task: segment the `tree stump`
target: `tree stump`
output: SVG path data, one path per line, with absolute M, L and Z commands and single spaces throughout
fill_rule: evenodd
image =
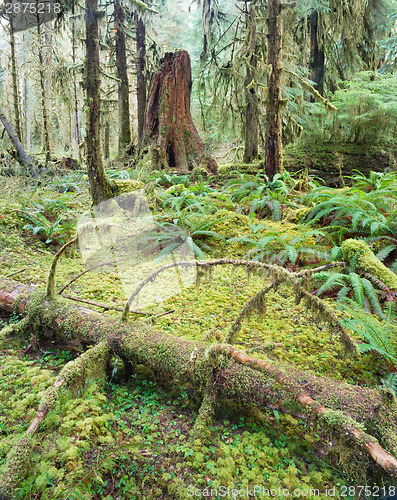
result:
M 186 51 L 180 51 L 173 53 L 166 53 L 161 67 L 152 77 L 149 88 L 144 121 L 143 146 L 152 152 L 152 158 L 157 169 L 174 169 L 188 171 L 199 166 L 213 173 L 217 173 L 217 163 L 206 150 L 193 122 L 190 111 L 190 97 L 192 85 L 190 57 Z

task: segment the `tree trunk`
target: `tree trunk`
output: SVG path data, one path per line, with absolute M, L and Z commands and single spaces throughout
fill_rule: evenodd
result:
M 27 167 L 30 173 L 34 177 L 38 177 L 34 169 L 33 164 L 27 155 L 19 141 L 11 125 L 8 121 L 2 109 L 0 107 L 0 119 L 11 141 L 15 147 L 17 151 L 19 161 L 22 166 Z
M 74 110 L 74 136 L 76 147 L 72 149 L 76 149 L 78 154 L 80 165 L 82 161 L 82 157 L 79 145 L 81 142 L 81 138 L 79 118 L 79 108 L 77 88 L 76 77 L 76 73 L 74 69 L 73 86 Z M 73 68 L 77 67 L 76 66 L 76 53 L 77 49 L 76 44 L 76 24 L 74 16 L 75 5 L 73 1 L 72 8 L 72 58 Z
M 136 56 L 137 92 L 138 132 L 138 141 L 140 146 L 142 142 L 144 126 L 146 102 L 146 76 L 145 72 L 146 60 L 146 44 L 145 40 L 146 34 L 144 21 L 140 18 L 138 13 L 135 14 L 136 32 Z
M 94 204 L 96 205 L 114 196 L 115 190 L 112 184 L 107 177 L 103 166 L 100 137 L 100 84 L 99 47 L 98 8 L 98 0 L 86 0 L 86 68 L 85 80 L 87 103 L 86 148 L 87 156 L 87 172 L 89 180 L 91 196 Z
M 23 38 L 23 62 L 25 67 L 23 81 L 23 85 L 24 115 L 25 137 L 25 146 L 27 151 L 30 151 L 31 147 L 31 119 L 30 112 L 29 91 L 28 76 L 28 72 L 26 68 L 26 54 L 27 46 L 25 38 L 25 32 Z
M 397 403 L 390 391 L 357 386 L 315 375 L 277 361 L 253 358 L 229 345 L 218 345 L 195 341 L 156 331 L 147 325 L 134 326 L 75 305 L 68 305 L 63 301 L 46 299 L 24 285 L 0 277 L 0 308 L 11 313 L 15 308 L 21 314 L 28 312 L 28 316 L 23 320 L 25 327 L 31 325 L 42 337 L 56 338 L 57 342 L 62 342 L 85 345 L 107 342 L 113 353 L 118 355 L 127 362 L 143 365 L 151 370 L 164 383 L 189 385 L 200 395 L 204 395 L 213 370 L 216 365 L 216 397 L 220 400 L 228 399 L 250 407 L 269 408 L 288 413 L 294 408 L 304 412 L 311 418 L 317 420 L 326 431 L 343 443 L 341 450 L 352 447 L 356 461 L 368 454 L 391 475 L 397 475 L 397 461 L 390 453 L 397 454 Z M 376 442 L 369 432 L 373 432 L 388 449 L 389 453 Z M 4 332 L 0 340 L 4 343 L 6 334 L 11 335 L 12 331 Z M 223 356 L 221 363 L 218 356 Z
M 104 142 L 104 159 L 108 159 L 110 155 L 110 126 L 109 119 L 107 119 L 105 123 Z
M 249 163 L 257 158 L 258 152 L 258 107 L 257 84 L 257 43 L 256 14 L 254 5 L 250 4 L 248 12 L 246 16 L 247 30 L 247 58 L 246 75 L 244 83 L 245 99 L 246 104 L 245 113 L 245 143 L 244 162 Z
M 41 92 L 42 122 L 42 126 L 41 137 L 42 138 L 41 151 L 45 153 L 46 157 L 46 164 L 51 158 L 50 141 L 49 124 L 49 120 L 47 104 L 46 77 L 46 71 L 43 52 L 43 47 L 42 32 L 40 23 L 38 22 L 37 26 L 38 42 L 39 73 L 40 86 Z
M 126 44 L 123 24 L 124 20 L 124 13 L 123 8 L 119 0 L 116 0 L 114 5 L 115 19 L 115 41 L 116 63 L 118 83 L 119 119 L 119 136 L 118 144 L 119 154 L 124 152 L 124 150 L 131 142 L 130 114 L 129 105 L 129 84 L 127 70 Z
M 319 27 L 319 15 L 317 11 L 313 11 L 310 17 L 310 79 L 316 84 L 315 87 L 322 96 L 324 92 L 325 59 L 324 48 L 324 38 L 322 35 L 321 46 L 320 46 L 318 37 L 319 37 L 318 31 Z
M 281 89 L 282 73 L 282 32 L 283 28 L 282 13 L 282 4 L 281 0 L 269 0 L 267 9 L 268 37 L 267 57 L 268 71 L 267 83 L 268 89 L 266 120 L 265 155 L 265 162 L 266 174 L 271 181 L 276 173 L 281 173 L 283 169 L 282 154 L 282 93 Z
M 12 80 L 13 94 L 14 114 L 15 120 L 16 134 L 20 142 L 22 142 L 21 122 L 20 118 L 19 97 L 19 93 L 18 89 L 19 87 L 18 80 L 17 65 L 15 49 L 15 35 L 13 26 L 12 17 L 10 19 L 10 37 L 11 59 L 11 66 Z
M 217 165 L 215 161 L 205 150 L 204 144 L 200 138 L 192 119 L 190 111 L 190 97 L 192 85 L 190 59 L 189 55 L 185 50 L 173 53 L 166 53 L 162 66 L 153 76 L 149 87 L 148 98 L 145 113 L 144 136 L 144 144 L 152 147 L 153 161 L 157 168 L 175 168 L 179 170 L 191 170 L 196 166 L 201 166 L 213 173 L 217 173 Z

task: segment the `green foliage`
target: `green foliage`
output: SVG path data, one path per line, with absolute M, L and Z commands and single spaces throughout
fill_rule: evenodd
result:
M 304 198 L 302 202 L 314 204 L 314 208 L 307 216 L 307 221 L 313 224 L 319 223 L 340 245 L 345 238 L 358 236 L 365 237 L 393 237 L 397 231 L 397 208 L 395 204 L 395 198 L 397 194 L 397 177 L 395 173 L 381 175 L 371 174 L 368 179 L 361 175 L 354 176 L 355 184 L 347 190 L 340 190 L 323 187 L 316 188 Z
M 211 217 L 207 217 L 203 218 L 196 215 L 191 215 L 181 212 L 172 222 L 164 221 L 155 221 L 156 227 L 154 234 L 146 234 L 140 241 L 152 252 L 159 252 L 157 261 L 161 261 L 166 256 L 180 247 L 185 246 L 185 251 L 191 251 L 193 255 L 201 259 L 205 259 L 205 252 L 211 255 L 214 251 L 214 247 L 205 240 L 221 241 L 225 238 L 211 228 L 223 220 L 221 218 Z
M 359 344 L 358 348 L 361 353 L 374 352 L 380 355 L 391 374 L 384 379 L 384 385 L 388 385 L 392 389 L 395 385 L 395 373 L 397 370 L 397 327 L 396 314 L 394 304 L 389 304 L 386 313 L 381 321 L 365 312 L 359 305 L 349 300 L 349 304 L 342 308 L 352 317 L 341 321 L 343 325 L 361 337 L 365 343 Z
M 351 298 L 362 308 L 366 311 L 371 312 L 373 311 L 381 317 L 384 317 L 376 290 L 370 280 L 361 276 L 355 272 L 351 271 L 346 273 L 338 272 L 322 272 L 315 275 L 317 281 L 325 281 L 317 291 L 317 296 L 328 295 L 337 291 L 337 298 L 339 302 L 343 302 Z
M 366 144 L 388 144 L 395 143 L 397 124 L 397 77 L 393 75 L 383 75 L 379 73 L 366 71 L 355 75 L 351 81 L 344 81 L 341 89 L 335 92 L 332 102 L 339 110 L 336 114 L 328 115 L 320 104 L 316 104 L 317 110 L 309 124 L 313 131 L 305 136 L 314 140 L 319 137 L 326 140 L 336 142 L 352 142 Z
M 228 243 L 236 242 L 252 247 L 246 254 L 246 257 L 250 259 L 269 262 L 284 265 L 288 263 L 294 265 L 301 265 L 305 262 L 315 262 L 324 259 L 328 259 L 328 253 L 315 247 L 316 238 L 324 236 L 323 232 L 316 230 L 311 230 L 300 233 L 296 236 L 292 236 L 288 233 L 282 234 L 275 228 L 267 228 L 265 224 L 260 224 L 256 226 L 252 223 L 250 226 L 255 235 L 236 237 L 228 239 Z M 266 234 L 258 238 L 259 231 Z

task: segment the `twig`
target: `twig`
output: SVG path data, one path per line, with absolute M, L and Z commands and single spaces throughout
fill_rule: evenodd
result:
M 84 303 L 98 307 L 99 307 L 105 310 L 112 310 L 123 311 L 123 308 L 115 306 L 104 304 L 99 303 L 85 299 L 83 299 L 66 295 L 62 295 L 64 298 L 75 301 Z M 140 315 L 152 315 L 152 313 L 140 311 L 137 311 L 133 310 L 132 313 Z
M 120 261 L 120 259 L 118 260 L 114 260 L 98 264 L 91 267 L 83 271 L 74 277 L 57 292 L 58 294 L 62 294 L 63 291 L 75 281 L 80 277 L 86 273 L 96 268 L 108 265 L 113 264 Z
M 23 267 L 25 268 L 22 268 L 7 275 L 4 277 L 8 278 L 15 275 L 20 273 L 26 270 L 27 268 L 28 267 Z

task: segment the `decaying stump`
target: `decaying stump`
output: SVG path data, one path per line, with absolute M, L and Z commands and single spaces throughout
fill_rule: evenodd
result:
M 190 97 L 192 84 L 191 75 L 191 67 L 189 54 L 185 51 L 180 51 L 173 53 L 166 53 L 161 68 L 153 75 L 149 88 L 144 120 L 143 147 L 151 150 L 156 168 L 191 170 L 198 165 L 213 173 L 217 173 L 217 163 L 205 149 L 204 143 L 201 139 L 193 122 L 190 111 Z

